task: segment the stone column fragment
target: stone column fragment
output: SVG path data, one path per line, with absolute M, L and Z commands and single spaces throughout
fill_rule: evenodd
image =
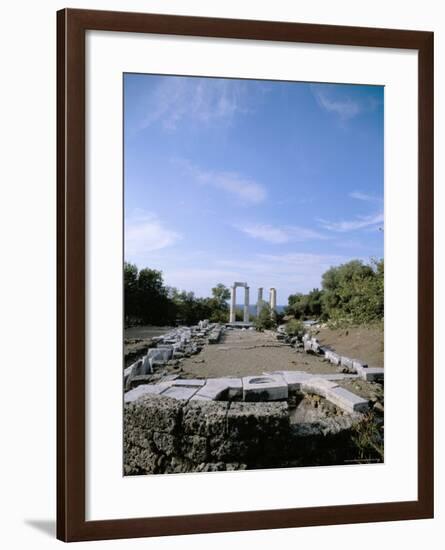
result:
M 258 291 L 257 308 L 257 316 L 259 316 L 263 299 L 263 289 L 261 286 L 259 289 L 258 287 Z
M 234 323 L 236 319 L 235 315 L 236 305 L 236 287 L 235 285 L 231 287 L 231 296 L 229 323 Z
M 276 308 L 276 289 L 274 288 L 270 288 L 270 302 L 269 300 L 271 311 L 274 312 Z
M 247 285 L 243 288 L 245 289 L 244 298 L 244 314 L 243 319 L 244 323 L 248 323 L 249 321 L 249 288 Z

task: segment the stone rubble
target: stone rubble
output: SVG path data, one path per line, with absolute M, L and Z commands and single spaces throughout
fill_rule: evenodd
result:
M 302 346 L 306 353 L 315 354 L 321 356 L 330 363 L 335 366 L 342 367 L 342 372 L 354 374 L 366 381 L 379 382 L 384 382 L 384 368 L 368 368 L 367 364 L 355 358 L 351 358 L 337 354 L 334 350 L 326 346 L 321 345 L 317 338 L 311 336 L 306 332 L 301 338 L 297 337 L 289 338 L 284 336 L 284 324 L 277 328 L 277 340 L 288 340 L 288 343 L 299 350 Z
M 225 329 L 221 324 L 209 323 L 209 320 L 202 320 L 196 326 L 190 327 L 179 327 L 172 330 L 161 336 L 152 338 L 153 347 L 148 350 L 145 356 L 139 359 L 124 370 L 124 386 L 127 391 L 134 386 L 133 378 L 142 375 L 147 375 L 152 374 L 159 368 L 164 366 L 171 360 L 177 360 L 194 355 L 200 352 L 203 346 L 207 343 L 219 343 Z
M 356 424 L 365 421 L 367 412 L 373 410 L 383 415 L 383 406 L 376 400 L 368 400 L 339 385 L 350 380 L 360 381 L 383 382 L 383 369 L 370 368 L 360 360 L 341 356 L 308 334 L 290 340 L 282 329 L 277 334 L 278 339 L 294 347 L 319 356 L 338 368 L 327 374 L 313 374 L 302 371 L 272 371 L 253 376 L 182 379 L 179 374 L 166 374 L 165 367 L 181 364 L 181 358 L 197 354 L 206 344 L 211 345 L 220 342 L 227 327 L 201 320 L 197 326 L 173 329 L 164 335 L 153 339 L 155 347 L 151 347 L 146 354 L 124 370 L 124 465 L 126 474 L 239 470 L 247 468 L 268 467 L 279 465 L 326 464 L 332 459 L 332 447 L 340 454 L 334 460 L 348 459 L 351 448 L 351 432 Z M 356 382 L 346 386 L 357 389 Z
M 180 327 L 154 339 L 156 347 L 149 349 L 146 355 L 124 370 L 125 403 L 131 403 L 146 395 L 153 394 L 185 401 L 208 401 L 241 400 L 245 402 L 257 402 L 286 401 L 291 394 L 312 394 L 319 395 L 347 413 L 366 412 L 369 408 L 368 401 L 339 386 L 337 382 L 351 378 L 359 378 L 366 381 L 383 382 L 383 369 L 371 368 L 361 361 L 339 355 L 333 350 L 321 345 L 317 339 L 306 333 L 300 338 L 296 337 L 287 340 L 295 347 L 303 346 L 306 352 L 321 356 L 333 365 L 341 368 L 342 372 L 315 375 L 300 371 L 278 371 L 240 378 L 181 379 L 178 375 L 165 376 L 157 383 L 150 382 L 150 378 L 154 371 L 184 356 L 188 357 L 199 352 L 206 343 L 211 345 L 220 341 L 225 329 L 222 325 L 203 320 L 193 327 Z M 280 326 L 277 331 L 277 339 L 287 339 L 284 328 Z

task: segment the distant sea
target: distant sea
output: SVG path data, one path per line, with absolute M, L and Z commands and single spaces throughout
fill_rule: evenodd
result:
M 252 315 L 256 315 L 256 304 L 251 304 L 249 307 L 249 313 Z M 282 305 L 277 305 L 276 308 L 277 313 L 283 313 L 286 306 Z M 241 310 L 243 309 L 244 305 L 242 304 L 237 304 L 236 307 L 236 309 Z

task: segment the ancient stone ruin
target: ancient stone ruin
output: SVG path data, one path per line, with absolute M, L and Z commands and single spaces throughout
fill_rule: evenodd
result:
M 154 347 L 124 371 L 124 470 L 126 475 L 277 467 L 341 463 L 357 456 L 352 436 L 361 424 L 367 421 L 371 402 L 344 387 L 346 381 L 357 380 L 383 384 L 384 369 L 370 368 L 362 361 L 342 356 L 323 346 L 307 332 L 300 338 L 288 338 L 281 326 L 276 333 L 276 339 L 297 352 L 311 354 L 334 367 L 329 374 L 314 374 L 299 370 L 262 372 L 253 376 L 204 378 L 183 378 L 178 374 L 160 374 L 167 365 L 199 353 L 205 346 L 220 344 L 230 327 L 203 320 L 197 326 L 177 328 L 153 340 Z
M 231 295 L 229 319 L 229 324 L 236 325 L 236 289 L 240 287 L 244 288 L 243 324 L 249 324 L 249 298 L 250 288 L 246 282 L 234 282 L 231 288 Z M 276 309 L 276 288 L 270 288 L 269 300 L 269 304 L 272 312 Z M 258 290 L 258 295 L 256 307 L 257 316 L 260 313 L 263 302 L 263 289 L 261 286 Z

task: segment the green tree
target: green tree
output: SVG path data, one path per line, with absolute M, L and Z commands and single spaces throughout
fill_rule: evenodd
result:
M 306 315 L 309 317 L 316 318 L 320 317 L 322 312 L 322 300 L 323 292 L 317 288 L 315 288 L 309 292 L 308 296 L 307 311 Z
M 168 291 L 163 282 L 162 272 L 157 270 L 145 268 L 139 271 L 138 284 L 138 301 L 137 308 L 139 316 L 143 323 L 152 324 L 164 324 L 168 322 Z
M 300 319 L 304 318 L 307 306 L 307 297 L 302 293 L 298 293 L 288 296 L 288 305 L 286 308 L 286 314 L 293 315 L 296 319 Z
M 384 312 L 384 265 L 383 260 L 372 260 L 370 264 L 365 264 L 359 260 L 353 260 L 337 267 L 330 268 L 322 277 L 323 294 L 322 299 L 322 308 L 328 318 L 348 320 L 354 323 L 363 323 L 372 322 L 383 318 Z
M 290 295 L 288 299 L 288 305 L 286 308 L 286 314 L 292 315 L 297 319 L 316 318 L 320 317 L 322 310 L 322 299 L 323 291 L 316 288 L 307 293 L 309 294 L 298 293 Z
M 230 296 L 230 290 L 224 285 L 220 283 L 219 283 L 213 288 L 212 289 L 212 295 L 213 297 L 218 303 L 221 307 L 228 307 L 227 304 L 227 300 L 229 300 Z
M 259 314 L 254 321 L 254 325 L 257 331 L 262 331 L 266 329 L 271 329 L 276 327 L 276 323 L 275 316 L 274 312 L 271 310 L 270 305 L 266 302 L 262 301 L 260 306 L 260 310 Z
M 137 319 L 138 315 L 137 307 L 138 297 L 138 269 L 136 265 L 125 262 L 124 265 L 124 292 L 125 314 L 125 323 L 128 324 Z
M 308 294 L 296 293 L 289 296 L 286 314 L 302 320 L 307 318 L 340 320 L 347 323 L 359 324 L 373 322 L 383 319 L 384 313 L 384 261 L 373 259 L 367 264 L 360 260 L 353 260 L 344 264 L 329 269 L 322 275 L 322 289 L 313 289 Z
M 229 309 L 227 301 L 230 297 L 230 291 L 227 287 L 220 283 L 212 289 L 212 298 L 207 299 L 207 302 L 211 312 L 209 316 L 210 321 L 223 323 L 228 322 L 229 318 Z

